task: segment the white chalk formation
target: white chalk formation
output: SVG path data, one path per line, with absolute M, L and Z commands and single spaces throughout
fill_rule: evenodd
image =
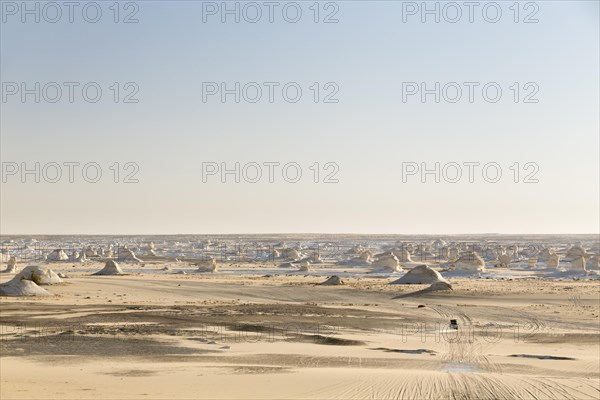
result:
M 385 272 L 398 272 L 402 270 L 399 259 L 394 254 L 390 253 L 385 253 L 380 255 L 376 261 L 371 264 L 375 271 L 380 272 L 380 271 Z
M 373 255 L 370 251 L 366 250 L 359 254 L 358 258 L 361 263 L 368 264 L 372 264 L 373 262 Z
M 140 263 L 144 262 L 141 259 L 137 258 L 134 252 L 126 247 L 120 247 L 118 253 L 118 259 L 120 262 L 133 263 Z
M 591 256 L 588 261 L 587 267 L 596 269 L 600 268 L 600 255 L 596 254 L 596 255 Z
M 53 251 L 47 256 L 47 261 L 68 261 L 69 259 L 68 255 L 61 249 L 57 249 Z
M 411 260 L 411 255 L 408 249 L 402 248 L 404 249 L 396 249 L 391 251 L 392 254 L 397 257 L 397 259 L 401 262 L 407 263 L 409 262 L 413 262 L 412 258 Z
M 565 256 L 565 260 L 576 260 L 582 257 L 584 258 L 588 257 L 588 255 L 586 251 L 580 244 L 578 244 L 571 246 L 567 251 L 567 252 Z
M 536 267 L 538 260 L 539 259 L 535 256 L 533 256 L 529 258 L 527 262 L 528 266 L 529 267 L 531 268 Z
M 433 291 L 452 290 L 453 290 L 452 285 L 449 283 L 445 281 L 439 281 L 441 282 L 436 282 L 431 285 L 427 290 Z
M 85 256 L 88 257 L 98 257 L 98 255 L 97 251 L 94 247 L 90 246 L 88 246 L 84 251 Z
M 559 255 L 555 253 L 550 253 L 546 259 L 546 266 L 550 268 L 558 268 L 560 261 L 560 257 Z
M 103 268 L 92 275 L 123 275 L 124 273 L 118 264 L 118 263 L 112 260 L 108 260 Z
M 347 251 L 347 254 L 356 255 L 358 255 L 365 251 L 365 249 L 362 245 L 358 244 L 357 244 Z
M 36 283 L 30 280 L 24 279 L 13 280 L 15 279 L 3 284 L 0 284 L 0 296 L 47 296 L 51 294 L 36 284 Z
M 309 262 L 315 264 L 322 264 L 323 262 L 322 258 L 321 258 L 319 253 L 315 252 L 313 252 L 309 257 Z
M 570 269 L 573 270 L 578 271 L 582 271 L 582 272 L 586 271 L 586 260 L 584 257 L 580 256 L 579 257 L 572 259 L 570 263 Z
M 512 257 L 508 254 L 504 252 L 498 257 L 498 261 L 496 265 L 498 267 L 507 268 L 510 264 L 512 261 Z
M 469 271 L 485 271 L 485 261 L 474 251 L 468 251 L 461 254 L 461 255 L 454 263 L 456 270 Z
M 198 266 L 198 272 L 209 272 L 213 273 L 218 271 L 218 265 L 215 259 L 211 258 L 206 260 L 201 261 L 197 264 Z
M 307 259 L 305 259 L 300 261 L 300 266 L 299 271 L 304 271 L 302 272 L 310 271 L 311 269 L 311 264 L 309 260 Z
M 11 256 L 8 261 L 7 263 L 7 267 L 5 270 L 1 271 L 0 272 L 3 273 L 15 273 L 16 271 L 16 258 L 15 256 Z
M 155 244 L 152 242 L 150 242 L 147 247 L 147 255 L 152 256 L 156 256 L 155 248 Z
M 420 265 L 413 268 L 400 278 L 390 283 L 393 284 L 432 284 L 438 282 L 446 282 L 446 281 L 439 272 L 425 265 Z
M 39 266 L 26 266 L 23 270 L 16 274 L 14 278 L 10 281 L 15 281 L 23 279 L 35 282 L 38 285 L 48 285 L 60 283 L 62 282 L 62 279 L 51 269 Z
M 334 276 L 329 277 L 328 279 L 321 283 L 319 284 L 322 285 L 343 285 L 344 283 L 339 276 L 334 275 Z
M 302 256 L 301 252 L 295 249 L 288 248 L 283 250 L 283 257 L 288 260 L 295 261 L 299 260 L 303 257 Z

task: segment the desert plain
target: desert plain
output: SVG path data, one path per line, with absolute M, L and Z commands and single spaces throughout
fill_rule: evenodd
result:
M 3 268 L 12 254 L 14 271 L 0 273 L 0 291 L 25 280 L 47 292 L 43 295 L 0 295 L 0 399 L 516 399 L 600 399 L 600 283 L 597 264 L 598 237 L 593 235 L 566 237 L 388 237 L 355 235 L 351 236 L 195 237 L 3 237 Z M 432 289 L 431 283 L 391 284 L 421 264 L 438 273 L 445 286 Z M 14 280 L 25 267 L 35 265 L 60 277 L 60 282 L 46 285 L 35 275 Z M 109 265 L 119 266 L 117 275 L 93 275 Z M 334 284 L 323 285 L 334 275 Z

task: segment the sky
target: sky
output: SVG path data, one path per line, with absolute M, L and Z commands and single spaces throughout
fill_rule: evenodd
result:
M 63 2 L 1 1 L 0 76 L 2 83 L 0 153 L 2 164 L 0 203 L 0 233 L 9 234 L 348 233 L 458 234 L 463 233 L 600 233 L 599 144 L 599 1 L 477 2 L 471 10 L 461 2 L 415 2 L 388 1 L 278 2 L 123 1 L 76 2 L 71 10 Z

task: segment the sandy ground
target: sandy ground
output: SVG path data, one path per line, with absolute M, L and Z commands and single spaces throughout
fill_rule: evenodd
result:
M 103 265 L 99 264 L 76 268 L 58 264 L 51 268 L 70 274 L 63 284 L 45 287 L 53 296 L 40 298 L 0 298 L 0 399 L 125 399 L 208 398 L 333 399 L 517 399 L 600 399 L 600 319 L 599 281 L 529 279 L 482 279 L 450 278 L 455 290 L 413 295 L 425 285 L 388 285 L 395 277 L 361 275 L 344 277 L 345 286 L 318 286 L 325 278 L 314 274 L 264 274 L 258 269 L 243 276 L 226 273 L 182 275 L 158 272 L 159 265 L 146 267 L 145 273 L 122 276 L 89 276 Z M 450 319 L 457 319 L 459 330 L 449 328 Z

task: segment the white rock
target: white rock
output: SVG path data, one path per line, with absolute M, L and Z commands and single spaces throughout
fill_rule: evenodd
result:
M 449 283 L 444 281 L 440 281 L 440 282 L 433 283 L 427 290 L 433 291 L 448 290 L 453 290 L 452 285 Z
M 358 257 L 361 262 L 365 264 L 371 264 L 373 261 L 373 254 L 369 251 L 367 250 L 360 253 L 359 257 Z
M 340 277 L 335 275 L 333 276 L 332 276 L 325 281 L 319 284 L 322 285 L 342 285 L 345 283 L 339 278 Z
M 137 258 L 134 252 L 126 247 L 120 247 L 118 251 L 118 255 L 117 256 L 118 260 L 122 262 L 140 263 L 144 262 L 141 259 Z
M 62 283 L 62 279 L 51 269 L 39 266 L 26 266 L 21 272 L 17 273 L 13 279 L 9 282 L 13 281 L 17 281 L 23 279 L 32 281 L 39 285 Z
M 557 268 L 559 265 L 560 261 L 560 257 L 558 254 L 552 253 L 547 257 L 546 262 L 547 267 L 553 268 Z
M 438 282 L 446 282 L 446 281 L 439 272 L 425 265 L 420 265 L 415 267 L 410 270 L 403 276 L 395 281 L 391 282 L 391 284 L 432 284 Z
M 547 262 L 552 255 L 555 255 L 555 251 L 553 248 L 549 248 L 545 247 L 538 253 L 538 260 L 541 262 L 547 263 Z
M 376 261 L 372 263 L 375 271 L 398 272 L 402 270 L 400 263 L 397 257 L 394 254 L 389 253 L 383 254 L 379 256 L 379 257 Z
M 104 268 L 97 272 L 92 275 L 123 275 L 124 273 L 118 264 L 118 263 L 112 260 L 108 260 L 105 264 Z
M 512 260 L 512 258 L 509 254 L 505 253 L 502 253 L 498 258 L 498 262 L 497 266 L 505 268 L 508 267 Z
M 588 265 L 587 266 L 591 268 L 600 268 L 600 255 L 596 254 L 596 255 L 591 256 L 588 261 Z
M 535 267 L 537 264 L 538 258 L 534 256 L 528 259 L 528 266 L 531 267 Z
M 454 262 L 455 268 L 457 270 L 468 270 L 485 271 L 485 261 L 474 251 L 469 251 L 462 254 L 459 259 Z
M 98 257 L 97 250 L 91 246 L 89 246 L 85 249 L 84 253 L 86 256 L 87 257 Z
M 209 258 L 211 259 L 200 261 L 198 264 L 198 270 L 196 271 L 203 272 L 217 272 L 218 270 L 218 266 L 216 260 L 212 258 Z
M 69 260 L 69 258 L 67 254 L 61 249 L 57 249 L 53 251 L 47 256 L 47 261 L 65 261 Z
M 357 244 L 347 251 L 347 254 L 351 254 L 358 255 L 365 251 L 364 247 L 362 245 L 358 244 Z
M 580 244 L 578 244 L 571 246 L 571 248 L 567 251 L 565 259 L 569 260 L 575 260 L 581 257 L 585 257 L 588 256 L 588 255 L 585 250 Z
M 300 262 L 300 266 L 299 271 L 310 271 L 311 267 L 310 261 L 306 259 L 305 259 Z
M 15 280 L 17 281 L 12 280 L 4 284 L 0 284 L 0 295 L 5 296 L 49 296 L 50 294 L 44 289 L 40 287 L 34 282 L 30 280 L 24 279 Z
M 7 263 L 7 268 L 3 271 L 0 272 L 4 273 L 15 273 L 16 271 L 16 258 L 15 256 L 11 256 Z
M 408 249 L 403 248 L 405 249 L 395 249 L 390 252 L 401 262 L 406 262 L 404 263 L 413 262 L 411 255 Z
M 586 262 L 585 258 L 580 256 L 574 259 L 570 262 L 570 269 L 573 270 L 578 270 L 585 271 L 586 269 Z
M 302 255 L 298 250 L 294 249 L 284 249 L 283 253 L 283 257 L 284 257 L 289 260 L 295 261 L 301 259 L 302 257 Z

